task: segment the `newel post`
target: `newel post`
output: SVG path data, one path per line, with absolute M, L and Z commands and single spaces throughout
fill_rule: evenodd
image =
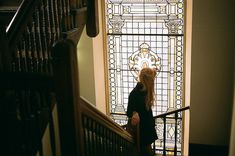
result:
M 86 25 L 87 35 L 90 37 L 94 37 L 98 35 L 99 31 L 99 22 L 98 5 L 98 0 L 88 0 L 87 3 L 87 20 Z

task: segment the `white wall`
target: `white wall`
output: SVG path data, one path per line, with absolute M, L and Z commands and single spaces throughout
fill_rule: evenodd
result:
M 79 82 L 80 96 L 84 97 L 87 100 L 91 103 L 95 105 L 96 101 L 95 97 L 95 93 L 94 74 L 94 70 L 93 55 L 93 51 L 92 38 L 88 37 L 86 33 L 86 28 L 84 28 L 80 39 L 77 46 L 78 61 L 79 77 Z
M 105 59 L 104 53 L 105 55 L 104 47 L 105 43 L 103 33 L 103 25 L 104 23 L 102 13 L 103 13 L 101 4 L 103 3 L 102 1 L 98 1 L 99 17 L 99 34 L 94 38 L 93 39 L 93 46 L 94 54 L 93 52 L 94 66 L 94 70 L 95 84 L 96 102 L 96 108 L 98 109 L 105 114 L 107 113 L 106 106 L 106 97 L 109 95 L 106 95 L 105 80 L 105 72 L 104 70 L 105 68 L 104 58 Z
M 231 32 L 234 28 L 232 22 L 234 19 L 234 12 L 232 8 L 232 5 L 229 0 L 220 1 L 216 0 L 193 0 L 193 23 L 192 46 L 192 53 L 191 98 L 191 109 L 190 132 L 190 143 L 220 145 L 229 145 L 231 110 L 232 106 L 233 76 L 233 64 L 234 40 L 234 36 Z

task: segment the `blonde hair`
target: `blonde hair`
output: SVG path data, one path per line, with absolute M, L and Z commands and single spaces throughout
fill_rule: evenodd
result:
M 142 84 L 143 85 L 143 89 L 142 90 L 147 92 L 146 98 L 145 101 L 146 109 L 148 110 L 153 106 L 154 102 L 154 81 L 156 74 L 156 70 L 149 68 L 143 68 L 140 72 L 139 76 L 139 80 Z

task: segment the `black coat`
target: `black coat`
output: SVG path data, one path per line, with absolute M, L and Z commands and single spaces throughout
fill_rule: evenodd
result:
M 142 87 L 143 87 L 141 83 L 137 83 L 136 87 L 132 90 L 129 96 L 128 103 L 127 111 L 127 115 L 130 119 L 131 118 L 134 111 L 138 112 L 140 119 L 140 143 L 143 145 L 149 145 L 157 139 L 157 136 L 155 128 L 155 122 L 153 118 L 152 110 L 151 108 L 148 112 L 145 106 L 146 91 L 141 91 Z

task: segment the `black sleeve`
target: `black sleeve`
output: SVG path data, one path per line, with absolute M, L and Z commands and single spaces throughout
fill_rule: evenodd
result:
M 130 119 L 131 118 L 134 111 L 136 111 L 136 107 L 135 94 L 132 92 L 131 92 L 128 99 L 127 115 Z

